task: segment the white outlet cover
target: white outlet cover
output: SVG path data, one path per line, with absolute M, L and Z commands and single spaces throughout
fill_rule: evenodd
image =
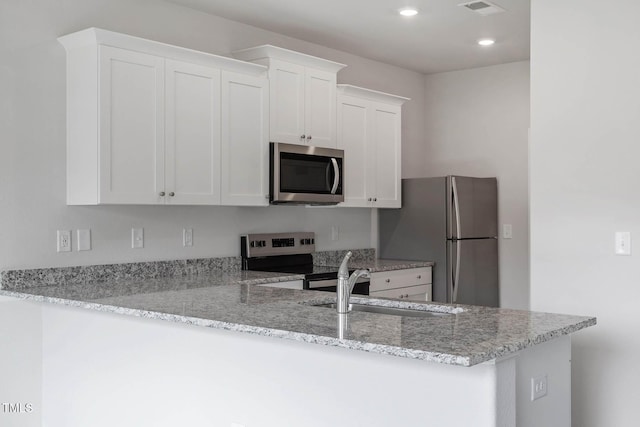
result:
M 183 246 L 185 247 L 189 247 L 193 246 L 193 229 L 189 228 L 185 229 L 183 229 Z
M 144 229 L 142 228 L 132 228 L 131 233 L 131 240 L 132 248 L 144 248 Z
M 71 230 L 57 230 L 57 252 L 71 252 Z
M 626 256 L 631 255 L 631 232 L 615 232 L 615 255 L 624 255 Z
M 512 228 L 512 224 L 503 224 L 503 239 L 512 239 L 513 235 Z
M 531 401 L 539 399 L 547 395 L 547 390 L 548 386 L 547 381 L 547 375 L 542 375 L 540 376 L 531 378 Z

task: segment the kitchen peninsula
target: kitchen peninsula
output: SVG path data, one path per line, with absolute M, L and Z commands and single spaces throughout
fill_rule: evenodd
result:
M 565 425 L 570 416 L 570 334 L 595 324 L 595 318 L 480 307 L 416 303 L 353 296 L 352 302 L 433 311 L 443 315 L 421 318 L 352 311 L 345 327 L 334 310 L 316 305 L 334 300 L 334 294 L 259 286 L 271 282 L 295 280 L 298 276 L 219 269 L 216 274 L 51 284 L 44 286 L 5 286 L 0 292 L 4 302 L 18 298 L 41 313 L 43 349 L 43 410 L 49 423 L 69 426 L 94 425 L 184 425 L 197 426 L 242 424 L 248 427 L 286 425 L 324 426 L 339 425 L 387 426 L 392 425 L 500 426 Z M 546 396 L 531 401 L 530 379 L 544 375 Z

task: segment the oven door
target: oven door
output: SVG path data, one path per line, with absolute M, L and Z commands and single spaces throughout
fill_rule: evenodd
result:
M 308 146 L 278 143 L 270 143 L 270 202 L 274 204 L 288 203 L 295 204 L 336 204 L 344 201 L 343 187 L 342 183 L 344 175 L 343 169 L 344 151 L 340 150 Z
M 308 276 L 304 281 L 303 285 L 303 289 L 308 290 L 313 290 L 337 293 L 337 275 L 333 275 L 333 278 L 319 277 Z M 356 281 L 352 294 L 363 295 L 369 295 L 369 279 L 361 278 Z

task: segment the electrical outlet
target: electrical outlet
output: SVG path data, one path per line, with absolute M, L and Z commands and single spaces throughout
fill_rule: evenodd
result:
M 531 401 L 539 399 L 547 395 L 547 375 L 540 376 L 531 378 Z
M 131 231 L 131 242 L 132 248 L 143 248 L 144 246 L 144 229 L 142 228 L 132 228 Z
M 71 230 L 57 230 L 57 252 L 71 252 Z
M 183 229 L 183 247 L 189 247 L 193 246 L 193 229 L 189 228 L 187 229 Z
M 512 225 L 510 224 L 503 224 L 503 239 L 512 239 L 513 236 L 512 231 Z
M 631 255 L 631 232 L 615 232 L 615 255 Z

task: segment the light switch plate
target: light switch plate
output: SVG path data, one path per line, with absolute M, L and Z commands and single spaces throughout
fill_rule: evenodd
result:
M 91 229 L 77 229 L 77 251 L 86 251 L 91 250 Z
M 144 229 L 142 228 L 132 228 L 131 233 L 131 240 L 132 248 L 143 248 L 144 246 Z

